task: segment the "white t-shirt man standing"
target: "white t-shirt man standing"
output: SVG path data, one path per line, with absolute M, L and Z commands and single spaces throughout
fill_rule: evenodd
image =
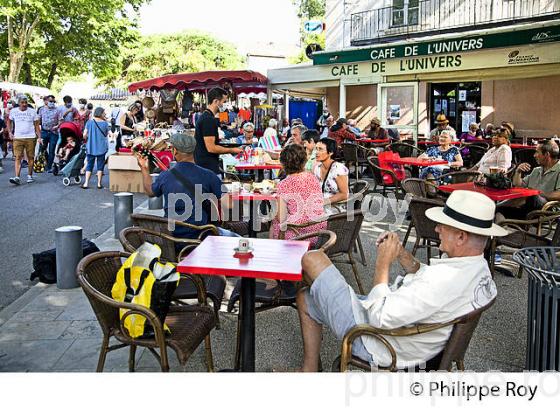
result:
M 18 101 L 19 107 L 14 107 L 10 112 L 7 123 L 10 139 L 13 139 L 13 151 L 15 158 L 15 177 L 9 179 L 11 184 L 20 185 L 21 161 L 26 154 L 28 162 L 28 170 L 27 183 L 34 182 L 33 175 L 33 167 L 36 142 L 42 143 L 39 122 L 39 116 L 35 110 L 28 108 L 28 101 L 26 95 L 18 96 Z M 14 126 L 12 130 L 12 122 Z

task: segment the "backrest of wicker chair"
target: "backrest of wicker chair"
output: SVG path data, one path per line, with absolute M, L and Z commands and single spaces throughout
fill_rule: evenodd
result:
M 334 232 L 337 238 L 336 243 L 328 250 L 327 254 L 332 255 L 342 253 L 347 253 L 352 251 L 360 231 L 363 222 L 364 216 L 361 210 L 353 210 L 353 211 L 337 213 L 329 216 L 327 224 L 327 230 Z
M 359 180 L 350 185 L 350 189 L 351 195 L 350 199 L 353 204 L 353 210 L 357 210 L 361 209 L 362 202 L 369 189 L 369 182 L 363 180 Z
M 123 264 L 122 260 L 127 258 L 131 254 L 111 251 L 112 252 L 98 252 L 88 255 L 79 262 L 77 269 L 78 280 L 88 299 L 103 331 L 106 334 L 119 327 L 119 309 L 111 306 L 100 299 L 98 293 L 106 296 L 112 298 L 111 291 L 116 278 L 117 273 Z
M 468 166 L 469 168 L 477 164 L 482 158 L 486 152 L 488 150 L 483 147 L 475 145 L 471 145 L 473 146 L 469 146 L 469 157 L 468 155 L 469 164 Z
M 443 182 L 443 181 L 447 182 L 451 184 L 471 182 L 478 178 L 482 174 L 477 171 L 459 171 L 447 173 L 441 176 L 439 182 Z
M 343 157 L 345 162 L 348 163 L 354 163 L 358 161 L 358 148 L 357 144 L 353 143 L 342 143 L 341 145 Z
M 135 213 L 131 215 L 131 218 L 134 226 L 136 226 L 149 229 L 150 230 L 167 234 L 172 234 L 168 229 L 168 222 L 167 218 L 160 217 L 152 215 L 142 214 L 137 214 Z
M 425 198 L 427 197 L 426 186 L 426 182 L 424 179 L 416 178 L 407 178 L 401 182 L 401 186 L 406 193 L 409 193 L 414 196 Z
M 490 148 L 490 144 L 486 142 L 482 141 L 475 141 L 473 142 L 467 143 L 466 145 L 470 147 L 471 146 L 478 146 L 483 148 L 486 150 L 488 150 Z
M 453 361 L 463 361 L 471 339 L 483 312 L 489 309 L 494 304 L 495 298 L 486 305 L 471 312 L 463 317 L 461 321 L 453 326 L 453 329 L 444 349 L 443 355 L 439 365 L 439 370 L 445 370 L 450 371 L 452 368 Z
M 539 166 L 535 158 L 534 159 L 535 149 L 520 149 L 518 150 L 514 150 L 513 153 L 514 162 L 517 164 L 523 163 L 525 162 L 530 164 L 532 168 Z
M 166 261 L 174 263 L 177 261 L 177 254 L 174 242 L 164 237 L 162 232 L 159 232 L 144 228 L 138 227 L 130 227 L 124 229 L 119 236 L 124 249 L 128 252 L 134 252 L 145 242 L 158 245 L 162 251 L 161 258 Z
M 417 197 L 413 197 L 409 205 L 409 211 L 411 215 L 411 218 L 418 236 L 424 239 L 429 239 L 439 241 L 439 235 L 434 231 L 437 224 L 429 219 L 425 215 L 425 211 L 430 208 L 438 206 L 444 206 L 443 201 L 432 199 Z
M 291 240 L 311 240 L 316 239 L 316 241 L 310 245 L 310 250 L 323 250 L 324 252 L 328 252 L 336 242 L 337 238 L 336 234 L 334 232 L 327 230 L 320 230 L 315 232 L 296 236 Z
M 400 157 L 409 157 L 413 156 L 413 149 L 416 148 L 409 144 L 399 143 L 393 143 L 389 145 L 388 144 L 387 149 L 393 152 L 398 153 Z

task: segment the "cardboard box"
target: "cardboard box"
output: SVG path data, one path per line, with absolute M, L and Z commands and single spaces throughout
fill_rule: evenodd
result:
M 110 191 L 115 192 L 121 192 L 144 193 L 142 175 L 140 168 L 134 155 L 125 153 L 119 153 L 109 156 L 108 162 Z

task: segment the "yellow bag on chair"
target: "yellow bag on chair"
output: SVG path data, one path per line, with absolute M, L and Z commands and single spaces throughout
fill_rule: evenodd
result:
M 145 243 L 127 259 L 119 270 L 111 293 L 114 300 L 124 302 L 142 305 L 153 310 L 163 324 L 165 332 L 170 331 L 164 322 L 168 312 L 172 296 L 177 286 L 180 277 L 172 263 L 160 263 L 161 249 L 155 244 Z M 132 338 L 145 337 L 152 337 L 154 333 L 152 328 L 144 316 L 133 314 L 125 318 L 124 325 Z M 121 319 L 129 309 L 120 309 L 120 315 Z

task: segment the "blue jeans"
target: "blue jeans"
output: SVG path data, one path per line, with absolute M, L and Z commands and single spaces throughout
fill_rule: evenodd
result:
M 97 172 L 102 172 L 104 168 L 105 162 L 105 154 L 97 155 L 93 155 L 87 154 L 87 164 L 86 171 L 88 172 L 92 172 L 94 167 L 94 162 L 97 162 Z
M 55 154 L 55 150 L 59 137 L 57 133 L 51 131 L 41 130 L 41 137 L 43 141 L 43 145 L 46 149 L 48 147 L 47 169 L 51 169 L 54 160 Z

